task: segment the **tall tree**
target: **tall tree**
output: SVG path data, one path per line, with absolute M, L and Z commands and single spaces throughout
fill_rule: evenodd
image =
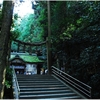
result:
M 7 65 L 8 57 L 8 50 L 9 48 L 8 47 L 10 39 L 10 29 L 12 21 L 13 8 L 14 4 L 13 1 L 4 1 L 3 4 L 2 18 L 2 22 L 0 36 L 0 97 L 2 100 L 4 91 L 5 74 Z

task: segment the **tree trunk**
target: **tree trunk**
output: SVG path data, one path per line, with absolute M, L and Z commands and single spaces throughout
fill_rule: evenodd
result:
M 48 13 L 48 34 L 47 41 L 48 39 L 47 44 L 47 63 L 48 69 L 48 73 L 51 74 L 51 68 L 52 64 L 51 59 L 51 27 L 50 29 L 51 25 L 51 20 L 50 7 L 50 1 L 47 1 L 47 5 Z
M 2 23 L 0 37 L 0 99 L 4 98 L 3 97 L 4 89 L 5 75 L 7 65 L 8 59 L 7 60 L 8 56 L 8 45 L 10 41 L 9 42 L 10 38 L 10 29 L 12 21 L 13 7 L 14 5 L 12 1 L 4 1 L 3 4 L 2 19 Z

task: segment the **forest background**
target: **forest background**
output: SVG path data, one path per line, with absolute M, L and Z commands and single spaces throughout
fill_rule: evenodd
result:
M 100 61 L 99 63 L 100 57 L 100 7 L 100 2 L 96 1 L 52 1 L 51 3 L 50 1 L 51 25 L 51 37 L 49 37 L 51 40 L 52 49 L 51 47 L 52 55 L 52 61 L 53 65 L 56 65 L 56 61 L 60 62 L 59 63 L 60 68 L 63 67 L 65 68 L 65 72 L 69 74 L 92 87 L 92 98 L 100 98 L 100 70 Z M 32 9 L 34 9 L 34 14 L 32 14 L 28 15 L 23 18 L 20 18 L 17 13 L 15 14 L 14 15 L 11 30 L 10 40 L 13 41 L 14 39 L 18 39 L 25 42 L 36 42 L 45 41 L 47 36 L 48 36 L 48 18 L 47 13 L 48 15 L 47 8 L 47 2 L 45 1 L 36 1 L 34 5 L 34 3 L 32 3 Z M 13 43 L 12 50 L 16 52 L 16 47 Z M 2 24 L 1 15 L 0 17 L 0 25 Z M 0 14 L 2 10 L 0 8 Z

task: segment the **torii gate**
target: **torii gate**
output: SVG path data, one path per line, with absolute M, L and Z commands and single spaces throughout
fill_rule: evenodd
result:
M 48 41 L 48 38 L 47 40 L 39 43 L 34 43 L 24 42 L 19 40 L 15 40 L 13 41 L 18 43 L 17 44 L 18 48 L 17 46 L 17 52 L 21 51 L 20 50 L 20 46 L 23 45 L 23 52 L 25 52 L 26 45 L 27 46 L 31 47 L 30 48 L 29 54 L 30 53 L 31 55 L 32 51 L 32 47 L 35 46 L 41 46 L 45 44 L 46 44 L 47 50 L 47 63 L 48 73 L 51 74 L 51 57 L 50 59 L 51 55 L 50 49 L 51 51 L 50 45 Z

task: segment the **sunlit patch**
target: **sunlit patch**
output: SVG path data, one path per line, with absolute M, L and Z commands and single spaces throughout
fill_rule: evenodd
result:
M 0 4 L 4 3 L 3 2 L 3 0 L 0 0 Z
M 24 17 L 25 15 L 34 13 L 34 10 L 32 8 L 32 4 L 30 0 L 26 0 L 23 2 L 18 1 L 15 3 L 14 12 L 15 13 L 19 13 L 17 14 L 21 17 Z

